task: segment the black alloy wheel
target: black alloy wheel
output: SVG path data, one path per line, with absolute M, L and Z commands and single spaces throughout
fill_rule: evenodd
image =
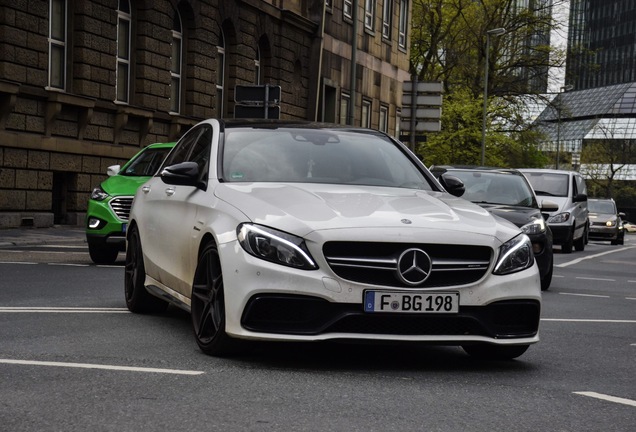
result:
M 129 234 L 129 242 L 126 253 L 125 270 L 125 297 L 127 306 L 130 311 L 134 313 L 160 313 L 165 311 L 168 306 L 167 302 L 150 294 L 146 289 L 144 285 L 145 279 L 145 269 L 141 244 L 139 233 L 136 228 L 132 228 Z
M 220 356 L 235 354 L 237 350 L 238 341 L 228 336 L 225 331 L 225 303 L 223 277 L 217 246 L 211 242 L 205 246 L 201 253 L 196 270 L 192 289 L 191 308 L 191 316 L 193 329 L 198 346 L 205 353 L 209 355 Z

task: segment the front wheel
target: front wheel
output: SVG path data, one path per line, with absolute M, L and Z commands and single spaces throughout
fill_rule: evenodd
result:
M 205 353 L 209 355 L 224 356 L 236 353 L 238 341 L 229 337 L 225 331 L 226 318 L 225 313 L 225 301 L 222 271 L 217 247 L 214 243 L 210 243 L 204 247 L 198 261 L 192 289 L 191 306 L 191 316 L 193 329 L 198 346 Z
M 541 280 L 541 291 L 547 291 L 550 287 L 553 274 L 553 264 L 551 264 L 549 269 L 547 273 L 545 274 Z
M 586 239 L 588 236 L 588 232 L 587 228 L 585 228 L 583 234 L 579 240 L 574 241 L 574 246 L 577 252 L 578 251 L 584 251 L 586 243 Z
M 134 227 L 129 234 L 129 242 L 126 253 L 125 272 L 125 297 L 127 306 L 130 311 L 134 313 L 157 313 L 164 312 L 168 306 L 167 302 L 152 295 L 145 289 L 145 269 L 139 231 Z
M 520 356 L 526 352 L 530 345 L 517 345 L 505 346 L 485 344 L 476 344 L 474 345 L 466 345 L 462 347 L 466 353 L 473 357 L 486 360 L 511 360 Z
M 119 252 L 119 248 L 116 246 L 108 245 L 101 241 L 97 241 L 90 239 L 87 240 L 89 253 L 91 260 L 96 264 L 112 264 L 116 262 Z

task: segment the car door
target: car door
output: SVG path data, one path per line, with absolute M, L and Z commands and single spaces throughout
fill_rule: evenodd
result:
M 171 289 L 182 294 L 189 292 L 190 277 L 186 273 L 187 264 L 192 258 L 188 243 L 195 225 L 196 207 L 192 202 L 205 201 L 199 196 L 207 194 L 204 185 L 207 184 L 212 136 L 212 124 L 202 124 L 189 131 L 180 141 L 159 170 L 158 174 L 142 187 L 141 198 L 144 202 L 144 213 L 142 217 L 145 227 L 140 221 L 140 231 L 142 235 L 142 244 L 146 261 L 146 270 L 149 276 Z M 184 162 L 195 162 L 199 168 L 200 184 L 196 186 L 168 184 L 160 175 L 164 169 Z

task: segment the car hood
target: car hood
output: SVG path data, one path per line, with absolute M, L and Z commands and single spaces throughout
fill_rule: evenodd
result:
M 488 204 L 484 203 L 479 205 L 492 213 L 509 221 L 518 227 L 522 227 L 532 221 L 533 219 L 542 217 L 540 210 L 535 208 L 527 207 L 514 206 L 494 204 Z
M 510 224 L 501 223 L 486 210 L 470 202 L 445 193 L 408 189 L 349 185 L 260 183 L 232 184 L 225 183 L 218 186 L 215 191 L 217 197 L 235 207 L 243 213 L 253 222 L 284 230 L 303 237 L 314 231 L 332 229 L 378 228 L 385 229 L 426 229 L 436 233 L 436 238 L 442 232 L 453 232 L 455 238 L 467 234 L 495 237 L 503 242 L 518 234 L 519 230 Z
M 146 176 L 130 176 L 117 175 L 110 177 L 101 183 L 101 188 L 107 193 L 112 196 L 123 196 L 127 195 L 134 196 L 137 189 L 140 186 L 152 177 Z

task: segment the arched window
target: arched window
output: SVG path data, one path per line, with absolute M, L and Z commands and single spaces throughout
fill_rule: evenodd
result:
M 171 84 L 170 107 L 170 111 L 174 113 L 180 113 L 181 103 L 182 73 L 182 24 L 180 15 L 178 11 L 175 11 L 172 33 L 171 75 Z
M 66 63 L 67 47 L 66 43 L 67 39 L 67 9 L 66 0 L 51 0 L 49 11 L 49 70 L 48 83 L 49 87 L 64 90 L 66 86 Z
M 217 113 L 218 117 L 223 117 L 224 111 L 224 91 L 225 63 L 225 37 L 222 29 L 219 29 L 220 32 L 219 37 L 219 42 L 217 46 L 217 78 L 216 82 L 217 96 Z
M 129 103 L 130 81 L 130 62 L 131 40 L 131 10 L 129 0 L 119 0 L 119 4 L 117 13 L 118 17 L 117 26 L 117 44 L 116 77 L 116 102 Z

